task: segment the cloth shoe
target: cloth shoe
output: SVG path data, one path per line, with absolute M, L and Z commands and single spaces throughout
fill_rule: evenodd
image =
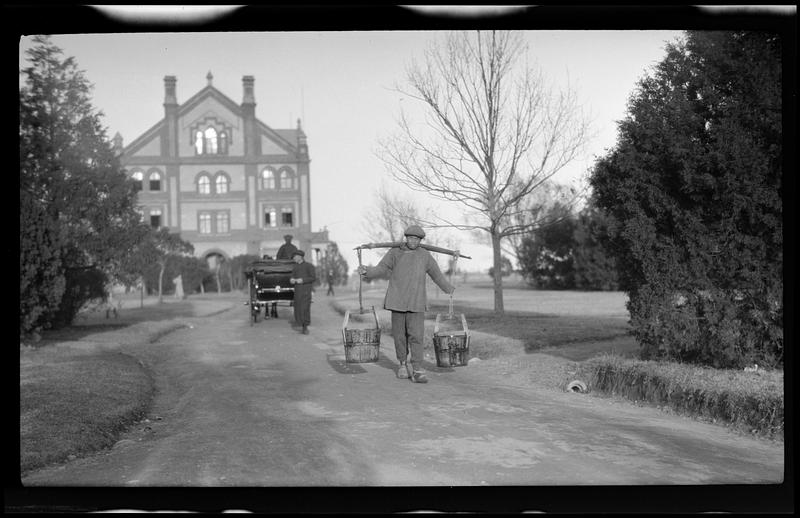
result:
M 397 378 L 402 379 L 407 379 L 411 376 L 411 372 L 407 364 L 405 363 L 401 363 L 397 371 Z
M 427 377 L 425 375 L 422 371 L 414 371 L 411 375 L 411 381 L 415 383 L 427 383 L 428 381 Z

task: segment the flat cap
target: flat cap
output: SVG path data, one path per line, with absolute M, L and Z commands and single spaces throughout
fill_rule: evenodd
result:
M 405 230 L 404 235 L 407 236 L 415 236 L 421 238 L 421 239 L 425 237 L 425 232 L 420 226 L 416 225 L 411 225 Z

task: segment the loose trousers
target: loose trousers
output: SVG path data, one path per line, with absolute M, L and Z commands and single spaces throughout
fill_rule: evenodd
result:
M 295 321 L 298 326 L 309 325 L 311 320 L 310 313 L 311 302 L 312 296 L 310 286 L 307 288 L 296 285 L 294 296 L 294 317 Z
M 413 371 L 422 370 L 424 335 L 424 312 L 410 312 L 392 311 L 391 315 L 392 323 L 392 333 L 395 345 L 396 355 L 399 362 L 406 362 L 410 351 L 410 360 Z

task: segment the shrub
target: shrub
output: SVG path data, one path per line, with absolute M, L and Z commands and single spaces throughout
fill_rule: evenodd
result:
M 88 268 L 67 269 L 65 273 L 65 289 L 57 310 L 52 320 L 52 327 L 56 329 L 70 325 L 80 310 L 87 302 L 97 299 L 104 299 L 106 295 L 105 287 L 107 283 L 107 275 L 96 268 Z

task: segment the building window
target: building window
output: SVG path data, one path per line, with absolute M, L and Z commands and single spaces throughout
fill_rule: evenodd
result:
M 203 134 L 200 130 L 195 133 L 195 141 L 194 145 L 196 154 L 201 155 L 199 154 L 203 154 Z
M 266 190 L 269 189 L 275 189 L 275 173 L 270 169 L 264 169 L 262 172 L 262 188 Z
M 198 192 L 201 194 L 210 194 L 210 178 L 206 175 L 201 175 L 198 180 Z
M 223 194 L 228 192 L 228 178 L 223 174 L 218 174 L 215 181 L 216 193 L 219 194 Z
M 280 189 L 294 189 L 293 174 L 289 170 L 283 170 L 280 174 Z
M 141 191 L 143 187 L 143 173 L 139 171 L 135 171 L 131 176 L 132 179 L 134 183 L 134 189 L 137 191 Z
M 228 137 L 226 132 L 222 131 L 219 136 L 219 153 L 222 154 L 227 154 L 228 146 Z
M 159 209 L 150 209 L 150 226 L 157 229 L 161 226 L 161 221 L 162 211 Z
M 214 126 L 209 126 L 204 129 L 197 129 L 193 135 L 193 145 L 196 155 L 214 155 L 227 154 L 230 143 L 230 134 L 226 131 L 218 131 Z
M 211 213 L 199 213 L 199 234 L 211 234 Z
M 160 173 L 156 172 L 152 172 L 149 177 L 149 190 L 154 191 L 161 191 L 161 177 Z
M 204 154 L 218 154 L 217 139 L 217 131 L 212 127 L 210 127 L 205 130 L 204 135 Z
M 293 226 L 293 213 L 292 209 L 288 208 L 282 208 L 281 211 L 281 222 L 283 226 L 289 226 L 289 227 Z
M 269 208 L 264 211 L 264 227 L 276 227 L 277 223 L 276 212 L 274 208 Z
M 227 212 L 217 212 L 216 215 L 216 233 L 229 233 L 229 216 Z

